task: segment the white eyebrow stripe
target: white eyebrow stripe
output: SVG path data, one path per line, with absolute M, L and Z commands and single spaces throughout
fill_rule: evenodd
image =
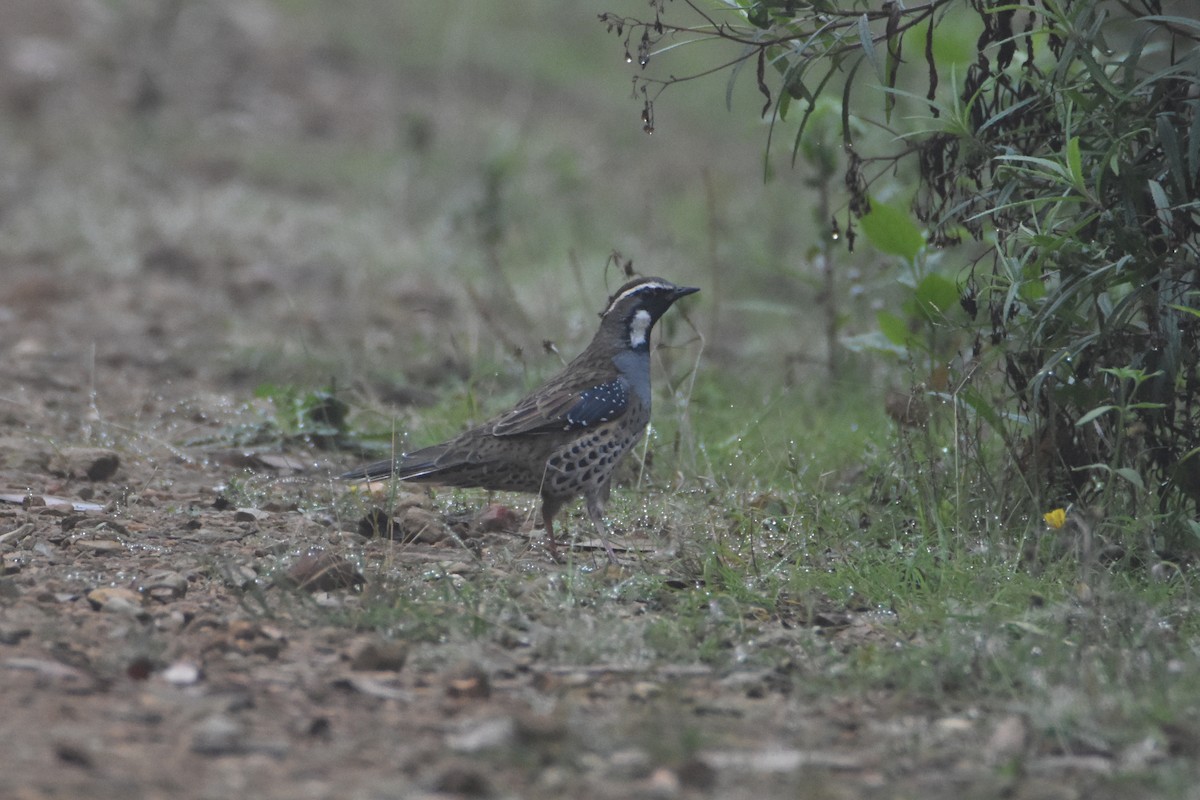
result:
M 619 303 L 627 297 L 648 289 L 655 289 L 666 290 L 674 287 L 669 284 L 654 281 L 646 281 L 630 288 L 613 298 L 608 306 L 603 313 L 602 316 L 606 315 Z

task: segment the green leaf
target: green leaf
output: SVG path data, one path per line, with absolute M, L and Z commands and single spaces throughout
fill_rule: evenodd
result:
M 911 263 L 924 245 L 924 237 L 920 229 L 906 211 L 896 207 L 872 201 L 872 210 L 860 219 L 861 230 L 874 247 L 879 251 L 904 258 Z
M 1187 157 L 1188 168 L 1192 171 L 1188 174 L 1194 175 L 1200 168 L 1200 102 L 1191 99 L 1187 104 L 1190 110 L 1191 122 L 1188 134 Z
M 876 317 L 877 325 L 886 338 L 894 344 L 906 347 L 912 335 L 904 319 L 897 315 L 886 311 L 878 311 Z
M 1196 317 L 1200 317 L 1200 309 L 1174 304 L 1170 304 L 1169 307 L 1177 311 L 1191 315 Z
M 1116 409 L 1116 406 L 1110 405 L 1104 405 L 1095 408 L 1083 415 L 1075 424 L 1076 427 L 1080 427 L 1086 424 L 1108 412 Z
M 1140 491 L 1144 491 L 1145 487 L 1141 476 L 1131 468 L 1125 467 L 1116 469 L 1115 468 L 1114 473 L 1128 481 Z
M 933 320 L 942 318 L 947 310 L 958 303 L 960 295 L 958 288 L 954 282 L 938 274 L 931 274 L 923 278 L 917 286 L 914 294 L 919 312 L 928 319 Z
M 867 58 L 870 62 L 880 82 L 885 82 L 885 74 L 874 45 L 872 34 L 869 25 L 868 15 L 864 13 L 858 20 L 857 30 L 861 46 Z
M 995 407 L 975 387 L 967 386 L 953 397 L 960 403 L 974 411 L 977 415 L 994 428 L 1000 429 L 1002 421 Z
M 1173 215 L 1171 211 L 1171 203 L 1162 185 L 1157 180 L 1149 179 L 1148 184 L 1152 199 L 1160 217 L 1167 226 L 1173 225 Z
M 880 331 L 875 330 L 857 335 L 840 337 L 839 342 L 847 351 L 856 353 L 869 352 L 894 354 L 900 356 L 908 356 L 908 351 L 904 346 L 895 344 Z
M 260 399 L 274 399 L 286 396 L 287 392 L 277 385 L 270 383 L 262 383 L 255 387 L 253 394 L 254 397 Z
M 1186 183 L 1186 174 L 1178 137 L 1170 115 L 1163 113 L 1157 116 L 1157 130 L 1160 148 L 1169 166 L 1168 173 L 1176 190 L 1177 196 L 1183 197 L 1187 194 Z
M 1161 23 L 1181 27 L 1191 27 L 1200 33 L 1200 20 L 1194 18 L 1190 18 L 1178 16 L 1160 15 L 1148 15 L 1141 18 L 1141 21 L 1146 22 Z
M 1073 182 L 1077 189 L 1084 190 L 1084 182 L 1082 169 L 1081 150 L 1079 137 L 1070 137 L 1067 146 L 1067 158 L 1068 168 Z

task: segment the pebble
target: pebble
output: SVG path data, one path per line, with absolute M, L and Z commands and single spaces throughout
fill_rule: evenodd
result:
M 655 798 L 674 798 L 680 793 L 681 786 L 679 778 L 674 771 L 665 767 L 659 767 L 654 769 L 646 780 L 646 790 L 648 795 Z
M 219 563 L 217 569 L 219 576 L 230 587 L 244 590 L 256 583 L 258 576 L 254 569 L 248 565 L 226 560 Z
M 419 542 L 429 544 L 433 544 L 446 540 L 449 536 L 449 531 L 441 514 L 419 506 L 409 506 L 399 511 L 393 520 L 400 532 L 393 537 L 408 542 Z
M 491 693 L 491 686 L 488 674 L 481 666 L 473 663 L 464 663 L 452 670 L 445 680 L 445 691 L 447 696 L 454 699 L 487 699 Z
M 162 673 L 163 679 L 168 683 L 175 686 L 189 686 L 198 682 L 201 677 L 201 669 L 195 664 L 188 661 L 177 661 L 166 668 Z
M 59 451 L 52 462 L 52 469 L 72 477 L 84 477 L 92 481 L 104 481 L 114 476 L 120 465 L 119 455 L 114 451 L 102 448 L 93 448 L 77 447 L 75 448 L 65 448 Z
M 460 753 L 476 753 L 509 745 L 514 741 L 516 730 L 515 721 L 510 717 L 498 717 L 479 721 L 473 721 L 458 732 L 447 736 L 446 743 L 450 749 Z
M 328 592 L 340 589 L 360 587 L 364 582 L 364 578 L 354 565 L 345 558 L 320 548 L 311 548 L 287 570 L 286 577 L 288 583 L 309 592 Z
M 465 765 L 452 765 L 443 770 L 434 783 L 435 792 L 465 797 L 484 797 L 492 794 L 492 788 L 485 774 L 476 767 Z
M 510 507 L 496 503 L 491 503 L 473 520 L 473 527 L 480 532 L 491 533 L 518 533 L 524 523 L 524 517 L 518 514 Z
M 246 735 L 244 726 L 237 720 L 227 714 L 214 714 L 199 722 L 192 731 L 191 750 L 201 755 L 214 756 L 233 754 L 245 751 Z
M 270 513 L 266 511 L 258 509 L 245 507 L 236 509 L 234 516 L 234 520 L 238 522 L 257 522 L 266 520 L 270 517 Z
M 93 589 L 87 593 L 86 598 L 94 610 L 127 615 L 139 619 L 148 619 L 149 615 L 141 605 L 142 596 L 136 591 L 121 587 L 106 587 Z
M 32 631 L 29 627 L 20 626 L 16 627 L 0 626 L 0 644 L 7 645 L 14 645 L 31 635 Z
M 408 646 L 406 642 L 392 640 L 388 641 L 368 641 L 362 644 L 354 653 L 351 659 L 351 669 L 358 671 L 389 671 L 398 672 L 404 667 L 408 654 Z
M 162 603 L 181 598 L 186 594 L 188 583 L 186 577 L 177 572 L 167 571 L 159 571 L 150 574 L 138 581 L 138 590 L 145 596 Z
M 107 539 L 81 539 L 74 542 L 74 547 L 78 549 L 90 552 L 97 555 L 104 555 L 120 553 L 124 553 L 127 549 L 125 545 L 118 541 Z

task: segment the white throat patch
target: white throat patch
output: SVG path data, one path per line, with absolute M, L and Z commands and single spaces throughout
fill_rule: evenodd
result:
M 630 343 L 631 347 L 636 348 L 646 345 L 648 332 L 651 326 L 652 321 L 650 313 L 644 309 L 640 309 L 634 315 L 629 325 Z

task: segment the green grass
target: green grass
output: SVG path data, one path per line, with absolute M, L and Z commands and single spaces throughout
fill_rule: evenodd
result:
M 1020 543 L 1070 534 L 1048 530 L 1038 519 L 1003 528 L 997 514 L 966 513 L 954 503 L 931 510 L 917 507 L 929 497 L 950 494 L 948 487 L 894 490 L 895 485 L 945 480 L 920 457 L 922 445 L 896 432 L 868 390 L 851 394 L 846 403 L 832 404 L 808 392 L 764 389 L 758 394 L 704 372 L 686 400 L 661 389 L 647 472 L 616 491 L 609 518 L 616 527 L 668 532 L 677 547 L 673 560 L 634 563 L 618 576 L 596 568 L 592 557 L 530 573 L 502 565 L 455 577 L 430 567 L 419 576 L 393 573 L 368 592 L 348 623 L 424 644 L 415 657 L 436 665 L 482 643 L 526 650 L 541 666 L 602 665 L 650 670 L 684 664 L 708 665 L 721 674 L 760 671 L 790 695 L 816 700 L 832 695 L 887 692 L 900 705 L 948 714 L 978 712 L 1023 714 L 1042 750 L 1068 755 L 1150 748 L 1165 758 L 1184 747 L 1200 705 L 1193 577 L 1175 572 L 1158 581 L 1145 570 L 1081 563 L 1068 547 L 1023 548 Z M 442 404 L 424 411 L 418 429 L 444 432 L 479 412 L 474 403 L 452 393 Z M 1187 770 L 1181 767 L 1130 778 L 1138 786 L 1167 790 Z M 440 493 L 452 503 L 478 504 L 479 493 Z M 585 524 L 576 508 L 567 524 L 581 530 Z M 665 743 L 675 757 L 690 745 Z M 894 491 L 880 493 L 885 475 Z

